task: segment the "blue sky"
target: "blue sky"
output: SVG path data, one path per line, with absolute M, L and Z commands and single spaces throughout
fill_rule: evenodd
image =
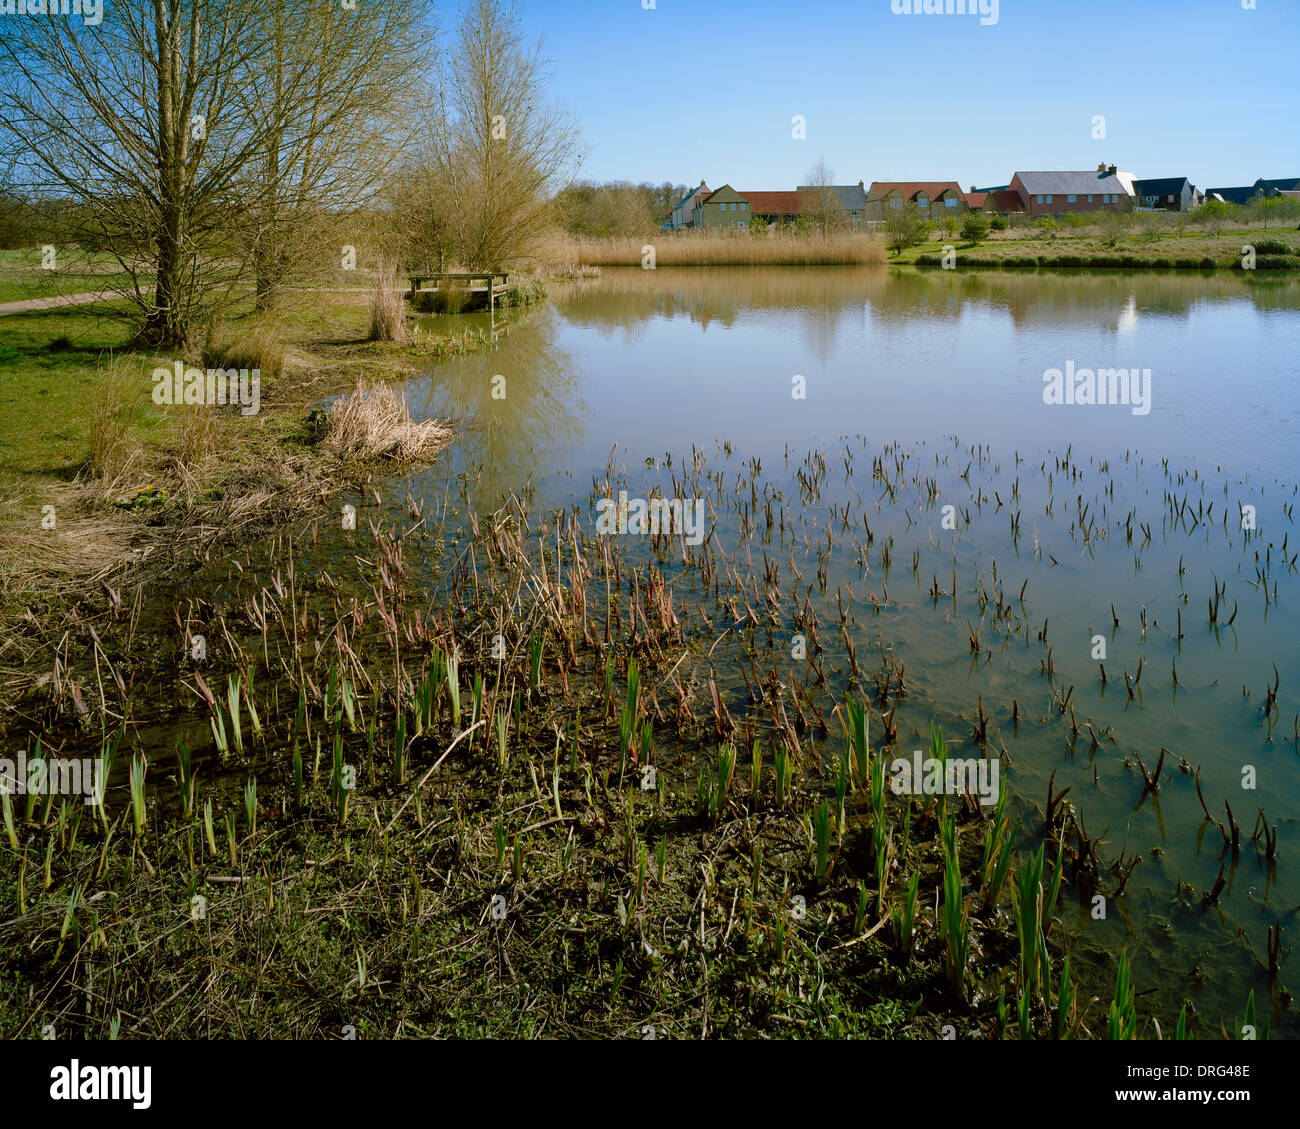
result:
M 1300 24 L 1299 0 L 1258 0 L 1254 11 L 1236 0 L 999 0 L 997 23 L 981 27 L 978 15 L 893 15 L 890 0 L 657 0 L 650 11 L 638 0 L 519 0 L 524 25 L 532 35 L 544 34 L 554 95 L 578 114 L 588 154 L 579 175 L 585 179 L 724 184 L 753 190 L 793 188 L 822 156 L 841 183 L 891 179 L 957 179 L 964 188 L 1006 183 L 1016 169 L 1086 169 L 1104 160 L 1143 177 L 1186 175 L 1201 188 L 1252 183 L 1257 177 L 1300 176 L 1300 102 L 1295 77 Z M 440 22 L 449 26 L 458 14 L 459 0 L 441 4 Z M 807 140 L 791 139 L 792 117 L 806 118 Z M 1093 140 L 1093 115 L 1105 115 L 1106 140 Z

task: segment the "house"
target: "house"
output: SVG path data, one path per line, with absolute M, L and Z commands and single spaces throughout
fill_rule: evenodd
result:
M 1244 205 L 1249 203 L 1256 190 L 1254 186 L 1239 186 L 1237 187 L 1222 187 L 1209 189 L 1205 192 L 1207 200 L 1215 200 L 1231 204 Z
M 1016 172 L 1008 189 L 1018 195 L 1026 211 L 1031 217 L 1056 216 L 1073 213 L 1128 210 L 1133 199 L 1131 174 L 1120 174 L 1115 166 L 1102 164 L 1094 171 L 1034 171 Z
M 1135 181 L 1134 190 L 1137 206 L 1141 208 L 1166 211 L 1183 212 L 1189 211 L 1196 207 L 1197 195 L 1195 188 L 1186 177 L 1168 177 L 1166 178 L 1148 178 Z
M 693 211 L 697 198 L 702 196 L 706 198 L 711 193 L 705 181 L 701 180 L 699 186 L 693 189 L 674 205 L 671 210 L 665 226 L 678 230 L 686 229 L 692 226 Z
M 987 214 L 1009 215 L 1014 214 L 1024 214 L 1026 210 L 1020 196 L 1006 185 L 981 189 L 973 186 L 965 196 L 968 206 L 972 210 L 980 210 Z
M 750 205 L 750 218 L 755 216 L 769 224 L 779 224 L 791 222 L 808 207 L 809 201 L 802 191 L 746 191 L 743 195 Z
M 958 183 L 954 181 L 941 182 L 873 182 L 866 198 L 867 219 L 882 221 L 892 210 L 902 208 L 907 201 L 915 204 L 922 218 L 939 220 L 948 215 L 959 215 L 969 209 Z
M 752 216 L 748 199 L 727 184 L 705 196 L 697 195 L 692 212 L 692 227 L 697 229 L 730 227 L 735 228 L 747 227 Z
M 1300 177 L 1294 178 L 1284 178 L 1267 180 L 1260 178 L 1255 183 L 1254 188 L 1257 192 L 1262 189 L 1265 196 L 1272 196 L 1284 192 L 1291 192 L 1300 191 Z
M 798 186 L 797 193 L 816 193 L 826 190 L 834 193 L 845 220 L 856 229 L 860 227 L 866 216 L 867 197 L 864 182 L 860 180 L 857 185 L 845 186 L 816 186 L 806 185 Z

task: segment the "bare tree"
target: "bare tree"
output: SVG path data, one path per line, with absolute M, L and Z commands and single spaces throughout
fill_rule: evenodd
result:
M 427 123 L 427 140 L 405 169 L 401 197 L 419 226 L 418 240 L 472 268 L 497 268 L 507 259 L 526 252 L 548 225 L 550 199 L 579 158 L 577 125 L 564 109 L 546 102 L 545 67 L 540 45 L 525 44 L 516 8 L 504 0 L 469 0 L 452 47 L 436 71 Z
M 318 267 L 342 251 L 341 221 L 364 203 L 388 172 L 413 132 L 423 72 L 432 64 L 431 25 L 419 5 L 365 1 L 346 9 L 335 0 L 297 0 L 267 6 L 266 53 L 260 64 L 268 81 L 250 88 L 240 108 L 262 137 L 260 152 L 241 185 L 243 219 L 237 228 L 242 246 L 253 264 L 258 308 L 268 307 L 277 288 L 311 264 Z
M 829 236 L 845 225 L 846 217 L 837 194 L 834 190 L 834 171 L 827 166 L 825 159 L 821 158 L 806 174 L 807 179 L 802 194 L 802 213 L 810 229 L 824 236 Z
M 234 278 L 218 249 L 231 225 L 231 186 L 238 183 L 265 144 L 264 127 L 240 113 L 241 103 L 265 82 L 258 63 L 265 55 L 265 8 L 248 0 L 114 0 L 96 28 L 72 18 L 8 20 L 0 48 L 0 99 L 25 113 L 0 115 L 0 147 L 16 161 L 23 189 L 34 196 L 63 195 L 76 205 L 71 233 L 111 252 L 125 269 L 141 323 L 138 341 L 158 347 L 185 347 L 197 309 Z

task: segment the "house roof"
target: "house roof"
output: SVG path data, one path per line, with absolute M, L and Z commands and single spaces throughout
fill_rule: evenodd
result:
M 982 188 L 974 188 L 973 191 L 977 193 L 986 193 L 999 191 L 1003 191 L 1009 189 L 1009 184 L 1005 184 L 998 186 L 993 186 Z
M 1253 186 L 1257 189 L 1262 188 L 1267 192 L 1271 190 L 1293 191 L 1300 190 L 1300 177 L 1291 177 L 1275 179 L 1258 179 Z
M 964 193 L 964 198 L 970 208 L 975 209 L 983 208 L 989 194 L 988 192 L 977 192 Z
M 708 194 L 708 190 L 702 185 L 693 188 L 680 200 L 675 204 L 671 210 L 674 211 L 681 207 L 689 201 L 698 193 Z
M 962 192 L 958 183 L 954 181 L 945 182 L 872 182 L 868 195 L 868 199 L 882 199 L 886 195 L 897 190 L 905 199 L 913 200 L 923 191 L 929 199 L 934 199 L 949 191 L 961 198 Z
M 760 215 L 777 214 L 799 214 L 803 212 L 808 202 L 804 194 L 798 191 L 763 191 L 751 192 L 747 191 L 740 194 L 750 203 L 751 211 Z
M 866 199 L 866 192 L 864 186 L 860 183 L 855 185 L 843 186 L 825 186 L 836 194 L 840 208 L 846 211 L 862 209 L 865 205 Z M 801 185 L 797 187 L 797 192 L 818 192 L 822 186 Z
M 1190 184 L 1187 177 L 1168 177 L 1164 178 L 1151 178 L 1134 181 L 1135 194 L 1142 196 L 1152 196 L 1181 195 L 1184 185 Z
M 1118 189 L 1129 195 L 1133 194 L 1131 174 L 1119 173 L 1104 173 L 1097 170 L 1083 171 L 1025 171 L 1016 173 L 1026 192 L 1032 195 L 1041 194 L 1059 195 L 1114 192 Z
M 1237 204 L 1246 204 L 1255 194 L 1256 190 L 1254 186 L 1238 186 L 1236 187 L 1220 187 L 1207 189 L 1207 196 L 1216 196 L 1226 202 Z

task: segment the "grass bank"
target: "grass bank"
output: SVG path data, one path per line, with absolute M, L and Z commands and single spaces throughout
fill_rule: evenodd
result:
M 292 292 L 270 318 L 248 313 L 219 326 L 208 341 L 179 357 L 130 348 L 130 309 L 121 301 L 0 317 L 0 522 L 5 550 L 0 555 L 0 584 L 9 607 L 27 597 L 141 566 L 168 568 L 188 552 L 207 552 L 216 542 L 237 540 L 309 509 L 367 471 L 322 446 L 320 422 L 307 420 L 311 405 L 359 386 L 416 374 L 440 357 L 492 347 L 489 334 L 473 331 L 445 334 L 412 331 L 400 342 L 368 342 L 369 292 L 361 287 L 351 292 Z M 260 388 L 257 414 L 244 414 L 239 406 L 155 405 L 151 372 L 178 362 L 206 369 L 212 366 L 259 369 Z
M 955 237 L 927 241 L 890 258 L 891 263 L 943 267 L 945 245 L 954 248 L 957 267 L 1069 267 L 1205 270 L 1243 269 L 1243 248 L 1250 245 L 1255 251 L 1253 270 L 1300 270 L 1300 233 L 1258 229 L 1210 234 L 1202 233 L 1167 233 L 1144 237 L 1117 237 L 1100 234 L 1069 234 L 1043 231 L 998 233 L 989 239 L 975 243 Z

